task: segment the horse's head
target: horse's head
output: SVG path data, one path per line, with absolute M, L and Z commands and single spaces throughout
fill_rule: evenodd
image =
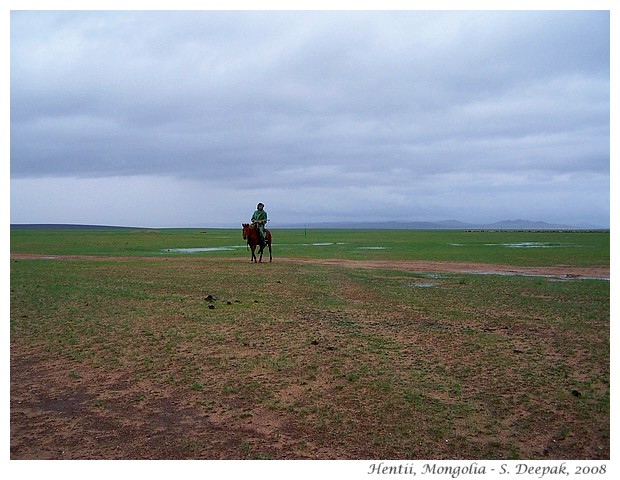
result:
M 246 240 L 249 238 L 251 232 L 251 228 L 252 228 L 248 223 L 244 223 L 243 225 L 242 223 L 243 233 L 242 231 L 243 239 Z

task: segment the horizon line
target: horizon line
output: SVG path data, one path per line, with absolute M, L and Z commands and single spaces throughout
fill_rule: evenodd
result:
M 558 224 L 541 221 L 519 220 L 505 220 L 482 224 L 463 222 L 456 220 L 428 221 L 380 221 L 374 222 L 352 221 L 336 221 L 316 222 L 304 224 L 294 223 L 283 223 L 277 228 L 290 229 L 331 229 L 336 230 L 364 228 L 378 230 L 391 230 L 395 229 L 410 230 L 515 230 L 610 230 L 610 226 L 590 225 L 574 225 Z M 35 222 L 31 223 L 10 223 L 10 228 L 44 228 L 107 229 L 149 229 L 153 230 L 174 229 L 186 229 L 190 230 L 209 229 L 236 229 L 240 227 L 229 225 L 194 226 L 149 226 L 127 225 L 99 224 L 67 223 L 52 223 Z

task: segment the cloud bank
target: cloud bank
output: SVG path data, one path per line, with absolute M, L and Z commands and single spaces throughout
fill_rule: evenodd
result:
M 610 137 L 610 14 L 604 11 L 414 11 L 400 12 L 146 11 L 16 11 L 11 13 L 11 221 L 126 224 L 160 226 L 235 225 L 248 217 L 258 201 L 263 201 L 275 222 L 357 220 L 457 220 L 487 222 L 511 218 L 609 225 Z

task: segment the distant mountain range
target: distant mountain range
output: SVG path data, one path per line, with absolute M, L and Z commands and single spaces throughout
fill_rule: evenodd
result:
M 488 224 L 477 224 L 467 223 L 455 220 L 449 220 L 433 222 L 370 222 L 366 223 L 360 222 L 329 222 L 289 225 L 287 227 L 294 228 L 333 229 L 399 229 L 422 230 L 439 230 L 443 229 L 462 230 L 602 230 L 606 230 L 609 228 L 591 225 L 580 226 L 560 224 L 554 224 L 541 221 L 532 221 L 519 219 L 517 220 L 506 220 Z
M 591 225 L 579 225 L 581 226 L 548 223 L 541 221 L 519 220 L 506 220 L 488 224 L 475 224 L 452 220 L 430 222 L 324 222 L 301 224 L 287 224 L 279 225 L 280 228 L 340 229 L 361 229 L 412 230 L 513 230 L 609 230 L 609 227 L 603 227 Z M 64 224 L 11 224 L 11 229 L 40 229 L 44 228 L 53 229 L 134 229 L 149 228 L 143 227 L 109 226 L 99 225 Z
M 140 227 L 132 227 L 116 226 L 98 225 L 76 224 L 11 224 L 10 227 L 12 229 L 81 229 L 85 230 L 106 229 L 131 229 L 142 228 Z

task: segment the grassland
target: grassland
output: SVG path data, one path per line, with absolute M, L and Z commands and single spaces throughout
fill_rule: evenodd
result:
M 411 459 L 609 459 L 610 286 L 607 280 L 558 275 L 538 276 L 469 273 L 398 268 L 398 262 L 452 262 L 529 267 L 609 268 L 609 232 L 316 231 L 274 230 L 274 262 L 252 266 L 238 230 L 14 230 L 11 234 L 11 458 L 72 458 L 351 459 L 374 458 Z
M 468 232 L 447 230 L 443 231 L 377 230 L 273 230 L 275 252 L 278 257 L 311 258 L 340 258 L 362 260 L 397 260 L 462 261 L 486 263 L 507 263 L 513 265 L 547 266 L 567 263 L 574 266 L 609 266 L 609 232 L 523 232 L 501 231 L 492 232 L 474 231 Z M 202 257 L 219 258 L 244 255 L 245 244 L 241 236 L 241 230 L 197 229 L 165 229 L 159 230 L 137 229 L 83 230 L 18 230 L 11 231 L 11 252 L 56 255 L 139 256 Z M 205 252 L 186 253 L 174 250 L 199 248 L 224 249 Z

